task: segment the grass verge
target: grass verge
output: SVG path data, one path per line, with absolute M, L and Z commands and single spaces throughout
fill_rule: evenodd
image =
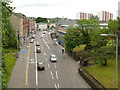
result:
M 16 50 L 14 49 L 9 49 L 9 52 L 4 54 L 4 61 L 5 75 L 5 86 L 8 86 L 8 84 L 12 71 L 14 66 L 16 62 Z
M 107 88 L 114 88 L 115 86 L 115 58 L 113 59 L 107 60 L 107 66 L 104 66 L 100 64 L 93 66 L 89 68 L 87 68 L 87 71 L 93 76 L 102 84 Z M 117 85 L 116 85 L 118 88 L 118 71 L 117 74 Z

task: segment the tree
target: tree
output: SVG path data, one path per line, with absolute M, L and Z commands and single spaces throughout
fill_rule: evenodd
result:
M 79 44 L 80 32 L 74 28 L 72 27 L 74 26 L 71 26 L 67 28 L 67 32 L 63 38 L 64 38 L 65 42 L 65 46 L 67 50 L 71 50 L 77 46 L 79 46 Z
M 35 19 L 36 23 L 40 23 L 40 22 L 44 23 L 48 23 L 47 18 L 45 18 L 39 17 Z
M 94 59 L 99 60 L 102 64 L 106 66 L 107 64 L 107 60 L 111 58 L 115 55 L 115 44 L 114 46 L 112 45 L 105 45 L 107 46 L 102 46 L 102 47 L 94 51 L 93 50 L 92 57 L 93 55 Z M 103 61 L 104 61 L 104 62 L 103 63 Z
M 15 30 L 13 30 L 10 22 L 10 16 L 11 16 L 13 12 L 12 13 L 13 9 L 16 9 L 13 7 L 11 7 L 9 3 L 11 3 L 11 2 L 7 0 L 8 1 L 4 0 L 6 1 L 0 1 L 1 4 L 2 2 L 2 88 L 5 89 L 7 87 L 6 82 L 6 68 L 4 64 L 4 52 L 5 52 L 4 48 L 16 48 L 16 42 L 17 40 L 15 36 Z
M 116 34 L 117 36 L 118 32 L 118 27 L 119 23 L 118 25 L 118 20 L 110 20 L 108 23 L 108 25 L 109 33 L 114 34 Z
M 96 20 L 92 19 L 88 20 L 84 19 L 85 20 L 80 20 L 76 23 L 80 26 L 75 27 L 79 30 L 80 30 L 81 34 L 80 40 L 81 44 L 86 44 L 85 50 L 86 48 L 86 50 L 90 48 L 91 47 L 90 44 L 89 44 L 91 39 L 89 38 L 91 38 L 90 35 L 91 35 L 93 30 L 99 30 L 100 26 L 99 27 L 99 22 Z
M 96 15 L 94 16 L 93 14 L 90 18 L 90 19 L 99 20 L 98 16 Z
M 11 47 L 10 46 L 11 40 L 12 42 L 17 41 L 15 40 L 13 41 L 13 38 L 15 38 L 15 30 L 13 30 L 13 29 L 10 22 L 10 16 L 11 16 L 13 12 L 12 13 L 13 9 L 16 9 L 13 7 L 11 7 L 9 3 L 11 2 L 9 1 L 6 1 L 2 2 L 2 46 L 5 48 Z M 11 46 L 12 47 L 13 46 L 14 48 L 15 42 L 14 45 Z
M 118 39 L 119 40 L 118 44 L 119 42 L 118 47 L 118 53 L 120 53 L 120 18 L 118 16 L 117 20 L 110 20 L 108 24 L 109 32 L 110 34 L 114 34 L 118 35 Z

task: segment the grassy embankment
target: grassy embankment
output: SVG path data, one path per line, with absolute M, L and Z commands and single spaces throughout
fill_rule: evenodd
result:
M 12 72 L 14 66 L 16 62 L 16 54 L 17 50 L 15 49 L 9 49 L 8 51 L 10 52 L 5 53 L 4 56 L 5 70 L 5 77 L 6 75 L 5 82 L 6 87 L 7 86 Z M 7 51 L 7 50 L 6 49 L 6 51 Z
M 107 66 L 104 66 L 100 64 L 93 66 L 89 68 L 87 68 L 87 71 L 93 76 L 103 85 L 107 88 L 114 88 L 115 86 L 115 58 L 113 59 L 107 60 Z M 117 74 L 117 85 L 116 85 L 118 88 L 118 71 Z

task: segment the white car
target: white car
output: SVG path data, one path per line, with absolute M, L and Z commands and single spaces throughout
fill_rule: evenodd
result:
M 43 31 L 43 34 L 46 34 L 46 31 Z
M 44 36 L 42 33 L 40 37 L 43 38 Z
M 56 56 L 53 54 L 50 55 L 50 59 L 52 62 L 56 62 L 57 60 Z

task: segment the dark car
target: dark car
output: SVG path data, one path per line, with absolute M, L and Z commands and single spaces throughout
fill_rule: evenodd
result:
M 40 46 L 39 42 L 36 42 L 36 46 Z
M 41 49 L 39 48 L 37 48 L 36 51 L 36 53 L 41 53 Z
M 37 69 L 40 70 L 45 70 L 45 67 L 43 62 L 39 62 L 38 64 L 37 62 Z

